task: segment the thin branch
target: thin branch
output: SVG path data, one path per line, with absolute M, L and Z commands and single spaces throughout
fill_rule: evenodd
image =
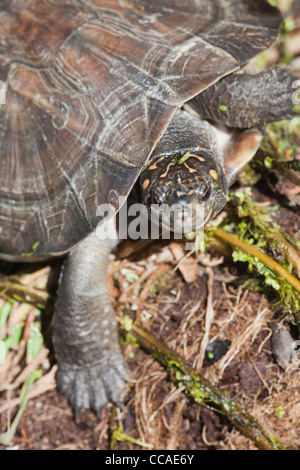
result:
M 296 277 L 291 274 L 282 266 L 268 255 L 262 251 L 258 248 L 243 241 L 239 239 L 235 236 L 220 228 L 215 227 L 213 232 L 216 237 L 229 244 L 240 249 L 245 252 L 256 258 L 277 274 L 286 280 L 290 284 L 300 293 L 300 281 Z
M 151 354 L 162 364 L 168 369 L 172 381 L 177 382 L 178 386 L 185 386 L 185 393 L 189 396 L 193 398 L 195 402 L 201 403 L 206 406 L 212 405 L 220 410 L 244 435 L 252 440 L 260 450 L 285 450 L 285 448 L 271 432 L 265 429 L 258 423 L 256 419 L 233 401 L 228 399 L 223 391 L 214 386 L 189 365 L 184 363 L 175 353 L 162 342 L 155 337 L 151 332 L 145 330 L 137 325 L 133 324 L 130 332 L 144 349 Z
M 39 308 L 44 308 L 49 298 L 48 292 L 12 281 L 8 277 L 2 276 L 0 278 L 0 298 L 11 299 L 16 300 L 22 302 L 26 302 L 34 305 Z

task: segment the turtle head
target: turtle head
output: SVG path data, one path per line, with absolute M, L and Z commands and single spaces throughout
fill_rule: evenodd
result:
M 228 190 L 223 169 L 212 155 L 203 155 L 199 152 L 186 152 L 165 156 L 161 156 L 152 160 L 141 176 L 140 185 L 141 183 L 142 202 L 147 206 L 148 212 L 155 219 L 160 212 L 159 223 L 163 226 L 169 226 L 171 230 L 176 231 L 176 224 L 183 228 L 183 234 L 199 229 L 219 212 L 225 206 Z

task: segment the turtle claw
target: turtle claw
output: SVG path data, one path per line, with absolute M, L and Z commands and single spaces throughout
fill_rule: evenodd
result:
M 76 407 L 71 410 L 73 410 L 73 414 L 74 420 L 76 424 L 79 424 L 79 419 L 82 409 L 80 408 L 76 408 Z
M 120 401 L 116 402 L 114 402 L 114 405 L 122 411 L 124 410 L 124 403 Z
M 94 410 L 93 408 L 93 411 L 95 414 L 98 420 L 100 421 L 102 420 L 103 408 L 99 409 Z
M 89 409 L 93 411 L 99 420 L 101 420 L 103 407 L 109 402 L 112 402 L 122 409 L 121 395 L 124 388 L 126 378 L 128 378 L 129 373 L 122 359 L 122 368 L 117 357 L 118 369 L 113 366 L 108 367 L 108 364 L 95 364 L 85 368 L 63 363 L 63 367 L 59 368 L 56 377 L 59 393 L 63 394 L 68 400 L 73 410 L 75 422 L 78 421 L 80 414 L 83 409 Z M 114 363 L 115 358 L 110 358 L 110 363 Z

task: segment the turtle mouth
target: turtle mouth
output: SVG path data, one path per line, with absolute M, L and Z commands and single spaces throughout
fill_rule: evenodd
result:
M 212 214 L 212 208 L 211 204 L 200 204 L 197 198 L 193 201 L 188 203 L 175 203 L 171 205 L 167 204 L 153 204 L 147 209 L 152 222 L 155 224 L 160 226 L 163 230 L 172 232 L 179 238 L 188 233 L 196 231 L 203 227 L 210 218 Z
M 204 225 L 210 212 L 211 201 L 213 194 L 213 190 L 209 181 L 205 178 L 184 179 L 181 175 L 180 182 L 177 174 L 177 185 L 172 178 L 165 182 L 162 190 L 162 186 L 155 186 L 150 190 L 146 203 L 151 220 L 160 225 L 163 229 L 167 229 L 174 233 L 183 235 L 199 229 Z

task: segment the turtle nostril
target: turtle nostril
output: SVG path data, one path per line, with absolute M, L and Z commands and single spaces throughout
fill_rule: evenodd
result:
M 151 201 L 153 205 L 154 204 L 160 204 L 160 200 L 155 196 L 153 196 Z
M 178 190 L 176 194 L 177 198 L 177 203 L 182 205 L 185 204 L 201 204 L 205 203 L 209 200 L 212 193 L 212 190 L 210 186 L 211 185 L 205 184 L 205 186 L 203 185 L 195 190 L 192 190 L 188 192 L 179 192 Z
M 156 190 L 152 190 L 150 194 L 150 203 L 152 204 L 159 205 L 164 203 L 165 201 L 165 194 L 162 192 Z

